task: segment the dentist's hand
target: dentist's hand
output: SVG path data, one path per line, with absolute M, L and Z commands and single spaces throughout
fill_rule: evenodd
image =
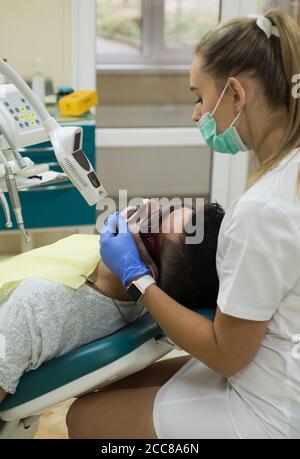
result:
M 102 259 L 105 264 L 116 276 L 120 278 L 124 286 L 127 287 L 134 280 L 145 275 L 151 274 L 149 270 L 142 261 L 136 244 L 133 236 L 130 232 L 127 224 L 123 216 L 118 212 L 108 217 L 101 230 L 101 244 L 100 251 Z

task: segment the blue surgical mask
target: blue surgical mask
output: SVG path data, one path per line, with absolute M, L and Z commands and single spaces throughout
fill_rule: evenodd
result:
M 241 114 L 240 111 L 237 116 L 228 129 L 225 130 L 222 134 L 218 135 L 217 132 L 217 124 L 214 116 L 227 89 L 229 83 L 227 83 L 215 108 L 213 112 L 204 114 L 198 122 L 197 125 L 204 139 L 207 144 L 212 150 L 220 153 L 224 153 L 234 155 L 240 152 L 250 151 L 250 148 L 243 143 L 237 130 L 234 126 Z

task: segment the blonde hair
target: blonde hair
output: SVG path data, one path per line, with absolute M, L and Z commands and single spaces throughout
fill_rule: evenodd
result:
M 203 70 L 211 74 L 222 86 L 230 76 L 234 76 L 244 73 L 258 81 L 268 104 L 275 112 L 284 108 L 287 113 L 287 125 L 285 137 L 280 147 L 271 158 L 261 164 L 257 171 L 250 177 L 248 185 L 251 186 L 270 170 L 277 166 L 280 161 L 295 148 L 300 147 L 300 99 L 293 96 L 292 90 L 294 86 L 293 77 L 300 73 L 300 29 L 296 22 L 284 12 L 278 9 L 273 9 L 265 15 L 279 30 L 280 38 L 273 36 L 269 39 L 257 25 L 255 18 L 239 18 L 220 25 L 206 34 L 196 48 L 196 55 L 200 55 L 203 59 Z M 299 174 L 298 190 L 300 193 L 300 176 Z

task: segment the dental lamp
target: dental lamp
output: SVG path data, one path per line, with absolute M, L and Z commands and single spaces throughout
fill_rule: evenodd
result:
M 0 201 L 6 217 L 6 227 L 11 229 L 12 225 L 8 203 L 4 193 L 8 192 L 9 197 L 19 229 L 27 241 L 31 241 L 25 229 L 19 195 L 19 190 L 56 182 L 69 179 L 79 191 L 90 206 L 95 205 L 106 195 L 105 191 L 90 162 L 82 150 L 83 128 L 69 126 L 61 127 L 57 122 L 48 112 L 44 106 L 21 77 L 5 61 L 0 58 L 0 74 L 4 75 L 10 82 L 9 84 L 0 84 Z M 18 149 L 48 141 L 50 138 L 56 158 L 64 173 L 49 171 L 48 165 L 36 165 L 28 158 L 23 158 Z

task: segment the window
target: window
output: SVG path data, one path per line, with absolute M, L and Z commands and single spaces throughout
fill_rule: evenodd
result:
M 194 46 L 204 34 L 219 22 L 221 0 L 97 0 L 97 64 L 183 64 L 190 63 Z

